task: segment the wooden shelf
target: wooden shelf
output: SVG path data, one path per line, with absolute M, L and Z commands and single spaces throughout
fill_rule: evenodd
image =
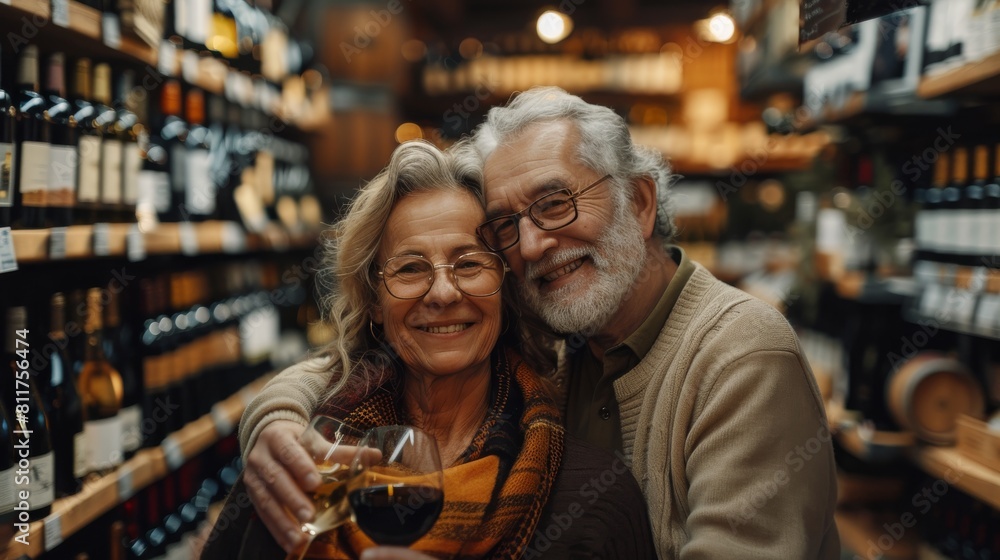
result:
M 157 50 L 142 42 L 125 37 L 121 37 L 121 43 L 116 49 L 104 43 L 100 12 L 74 0 L 68 0 L 68 26 L 63 27 L 51 21 L 51 5 L 49 0 L 12 0 L 9 6 L 0 2 L 0 22 L 9 22 L 4 28 L 20 32 L 23 18 L 34 27 L 36 20 L 44 20 L 45 24 L 35 29 L 39 37 L 32 39 L 53 47 L 75 53 L 84 53 L 95 58 L 131 59 L 134 61 L 155 66 L 158 59 Z
M 856 554 L 855 558 L 859 557 L 868 560 L 877 560 L 881 558 L 900 560 L 916 560 L 919 542 L 915 534 L 915 529 L 908 529 L 899 540 L 891 537 L 882 525 L 886 524 L 899 523 L 900 519 L 898 515 L 877 513 L 865 510 L 838 509 L 834 514 L 841 541 L 846 549 Z M 884 549 L 878 544 L 881 536 L 883 545 L 892 544 Z
M 955 447 L 938 447 L 926 446 L 916 448 L 912 455 L 914 462 L 930 475 L 940 478 L 953 485 L 970 495 L 990 505 L 994 508 L 1000 509 L 1000 472 L 979 463 L 963 455 Z
M 45 534 L 58 529 L 62 541 L 78 532 L 106 512 L 117 506 L 139 491 L 165 477 L 171 471 L 169 459 L 185 461 L 197 455 L 233 431 L 238 424 L 244 409 L 271 377 L 266 376 L 252 382 L 236 394 L 215 404 L 211 413 L 192 422 L 170 436 L 158 447 L 141 450 L 112 473 L 87 483 L 81 492 L 58 500 L 52 505 L 52 513 L 44 519 L 34 522 L 30 526 L 27 546 L 11 540 L 4 533 L 0 552 L 6 560 L 38 557 L 46 551 Z
M 965 94 L 1000 94 L 1000 52 L 996 52 L 978 61 L 965 64 L 954 69 L 937 74 L 923 77 L 917 91 L 919 96 L 927 99 L 960 93 Z
M 95 232 L 104 226 L 85 225 L 65 227 L 65 252 L 52 255 L 53 235 L 64 235 L 52 229 L 28 230 L 12 230 L 16 258 L 19 264 L 45 262 L 63 259 L 84 259 L 102 257 L 127 257 L 137 261 L 141 255 L 198 254 L 236 254 L 261 250 L 283 251 L 294 248 L 307 248 L 317 243 L 318 233 L 291 233 L 273 222 L 262 234 L 246 233 L 237 222 L 210 221 L 195 223 L 165 223 L 148 232 L 141 232 L 135 224 L 110 224 L 95 237 Z M 136 253 L 138 245 L 143 249 Z

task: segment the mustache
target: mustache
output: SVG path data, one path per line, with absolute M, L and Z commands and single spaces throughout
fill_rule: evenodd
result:
M 525 276 L 529 281 L 534 281 L 560 267 L 584 257 L 590 257 L 596 261 L 596 253 L 589 247 L 578 247 L 572 248 L 562 249 L 548 256 L 541 261 L 537 262 L 527 262 L 525 268 Z

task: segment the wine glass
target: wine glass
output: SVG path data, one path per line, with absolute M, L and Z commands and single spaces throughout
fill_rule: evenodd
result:
M 350 474 L 350 462 L 356 451 L 356 446 L 363 436 L 363 432 L 333 417 L 316 415 L 299 438 L 299 442 L 311 456 L 321 476 L 321 483 L 310 495 L 316 513 L 312 520 L 301 525 L 301 530 L 306 537 L 305 541 L 289 555 L 286 560 L 302 560 L 316 536 L 339 526 L 350 518 L 350 510 L 346 497 L 346 482 Z
M 444 496 L 442 469 L 436 442 L 433 437 L 415 427 L 394 425 L 374 428 L 367 433 L 358 444 L 358 450 L 352 461 L 348 486 L 348 494 L 353 520 L 372 541 L 380 545 L 408 546 L 427 533 L 435 523 L 443 508 Z

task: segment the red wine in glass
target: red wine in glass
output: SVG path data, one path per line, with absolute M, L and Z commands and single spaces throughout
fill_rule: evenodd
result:
M 408 546 L 427 533 L 434 524 L 443 509 L 444 495 L 440 489 L 427 486 L 417 486 L 398 484 L 362 488 L 349 493 L 349 499 L 357 525 L 375 542 L 386 545 L 401 546 Z

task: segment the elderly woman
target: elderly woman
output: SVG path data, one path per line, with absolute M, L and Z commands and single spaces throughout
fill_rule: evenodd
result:
M 314 412 L 327 412 L 364 428 L 398 423 L 416 426 L 436 437 L 445 471 L 445 504 L 435 527 L 409 550 L 382 548 L 358 550 L 346 527 L 320 537 L 310 550 L 310 557 L 354 558 L 655 558 L 650 528 L 640 490 L 621 459 L 566 437 L 548 384 L 522 360 L 517 316 L 503 305 L 500 290 L 506 266 L 498 254 L 488 252 L 477 237 L 476 228 L 484 219 L 478 170 L 426 143 L 410 142 L 396 149 L 387 168 L 362 189 L 333 233 L 328 273 L 335 283 L 325 307 L 336 337 L 322 356 L 293 367 L 303 383 L 264 390 L 252 416 L 243 419 L 240 435 L 248 452 L 245 486 L 257 509 L 255 520 L 218 526 L 209 540 L 201 558 L 272 558 L 296 547 L 302 538 L 298 525 L 315 514 L 306 493 L 318 484 L 318 472 L 295 438 Z M 271 532 L 254 529 L 262 522 Z

